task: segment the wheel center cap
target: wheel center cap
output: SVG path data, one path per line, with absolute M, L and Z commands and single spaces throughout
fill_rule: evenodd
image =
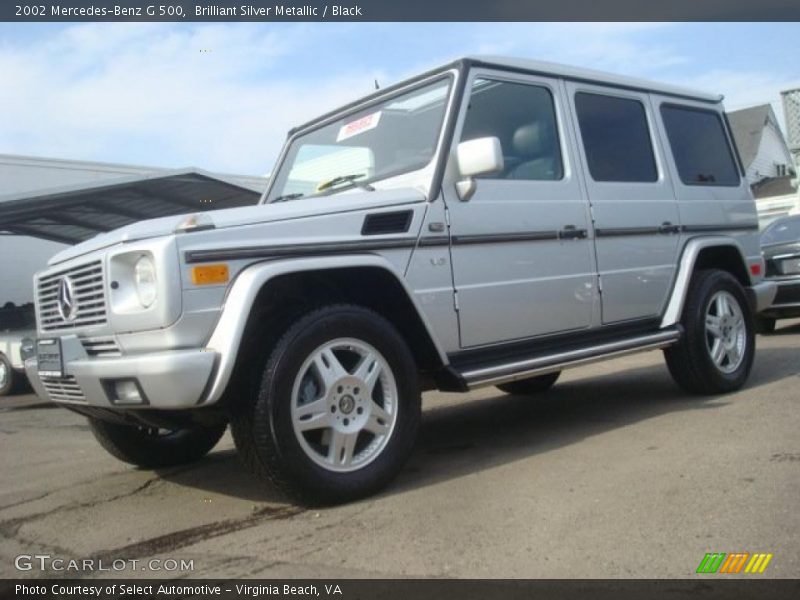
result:
M 347 414 L 351 413 L 355 406 L 355 400 L 352 396 L 348 394 L 341 397 L 339 401 L 339 408 L 342 413 Z

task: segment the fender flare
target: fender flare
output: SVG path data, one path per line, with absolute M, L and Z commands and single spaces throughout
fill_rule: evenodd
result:
M 402 287 L 417 313 L 443 365 L 448 364 L 447 356 L 440 346 L 426 317 L 404 279 L 389 261 L 382 256 L 371 254 L 325 256 L 256 263 L 241 271 L 229 289 L 218 321 L 206 345 L 206 351 L 215 352 L 218 358 L 216 366 L 202 399 L 199 404 L 206 405 L 215 403 L 220 399 L 228 385 L 237 359 L 239 349 L 251 308 L 259 292 L 275 277 L 292 273 L 364 267 L 379 268 L 388 272 Z
M 661 321 L 660 327 L 665 328 L 676 324 L 680 320 L 688 291 L 691 278 L 698 257 L 704 249 L 715 247 L 733 247 L 738 253 L 745 271 L 749 273 L 748 262 L 742 247 L 735 239 L 723 236 L 709 236 L 698 238 L 692 238 L 684 246 L 670 297 Z

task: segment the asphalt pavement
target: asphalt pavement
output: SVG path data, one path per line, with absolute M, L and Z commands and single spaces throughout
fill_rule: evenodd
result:
M 671 380 L 658 350 L 567 372 L 548 394 L 534 398 L 507 396 L 492 388 L 465 395 L 426 393 L 421 434 L 414 455 L 395 483 L 376 497 L 332 509 L 307 509 L 289 504 L 270 487 L 254 481 L 237 459 L 229 434 L 207 458 L 195 464 L 152 472 L 121 464 L 99 448 L 82 417 L 25 395 L 0 401 L 0 577 L 86 576 L 189 577 L 333 577 L 691 578 L 706 552 L 761 552 L 774 554 L 762 577 L 800 578 L 800 321 L 785 322 L 773 336 L 760 336 L 751 382 L 738 393 L 710 398 L 687 397 Z M 94 569 L 70 569 L 69 560 L 93 560 Z

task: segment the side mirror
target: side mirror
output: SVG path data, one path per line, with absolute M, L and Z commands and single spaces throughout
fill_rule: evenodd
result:
M 460 173 L 465 178 L 456 183 L 456 188 L 461 201 L 467 201 L 475 191 L 476 185 L 473 177 L 502 171 L 504 167 L 504 162 L 500 140 L 496 137 L 485 137 L 459 143 L 456 150 L 458 168 Z

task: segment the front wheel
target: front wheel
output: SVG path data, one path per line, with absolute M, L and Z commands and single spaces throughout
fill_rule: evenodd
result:
M 196 425 L 170 430 L 108 422 L 95 418 L 89 417 L 90 428 L 98 441 L 104 449 L 117 459 L 144 468 L 158 468 L 178 465 L 196 461 L 206 455 L 217 443 L 224 433 L 227 426 L 224 422 L 214 425 Z
M 411 452 L 420 420 L 420 392 L 415 362 L 404 340 L 393 325 L 376 313 L 357 306 L 339 305 L 313 311 L 295 322 L 275 346 L 266 362 L 259 390 L 236 406 L 232 420 L 234 440 L 244 461 L 256 475 L 267 479 L 301 502 L 330 504 L 352 500 L 374 493 L 396 476 Z
M 749 375 L 754 358 L 755 346 L 754 325 L 743 288 L 735 278 L 727 272 L 716 270 L 707 270 L 696 273 L 691 282 L 681 322 L 685 332 L 679 342 L 665 350 L 666 363 L 675 381 L 684 389 L 692 393 L 703 394 L 725 393 L 742 388 Z
M 10 362 L 5 355 L 0 353 L 0 397 L 11 394 L 15 387 L 16 383 L 16 374 Z

